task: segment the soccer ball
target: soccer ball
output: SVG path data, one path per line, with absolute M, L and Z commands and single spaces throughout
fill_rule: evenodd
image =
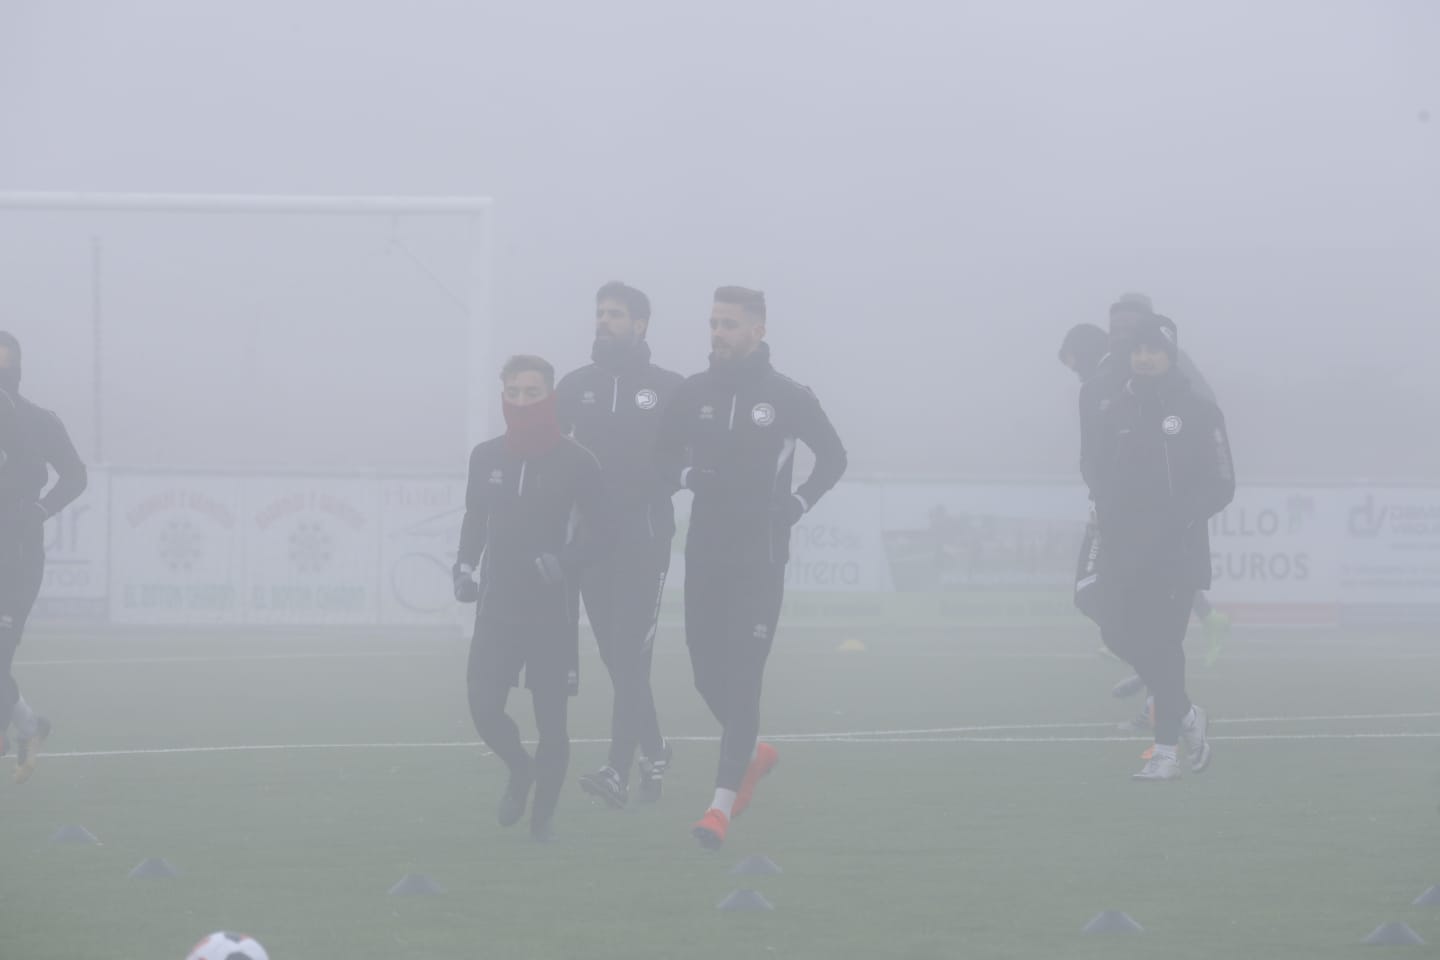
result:
M 190 953 L 187 960 L 269 960 L 266 950 L 254 939 L 244 935 L 222 932 L 217 932 L 203 939 Z

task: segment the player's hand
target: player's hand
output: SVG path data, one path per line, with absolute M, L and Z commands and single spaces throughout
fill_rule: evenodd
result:
M 792 527 L 802 518 L 807 508 L 805 503 L 799 496 L 792 493 L 777 496 L 773 505 L 774 514 L 779 522 L 786 527 Z
M 473 569 L 468 565 L 457 565 L 453 572 L 453 583 L 455 600 L 461 603 L 477 603 L 480 595 L 479 585 L 473 577 Z
M 707 468 L 690 468 L 685 471 L 684 482 L 685 488 L 697 494 L 710 490 L 714 490 L 718 485 L 718 475 L 715 470 Z
M 560 560 L 555 554 L 545 553 L 536 558 L 535 565 L 543 581 L 548 585 L 554 586 L 563 584 L 566 580 L 566 572 Z

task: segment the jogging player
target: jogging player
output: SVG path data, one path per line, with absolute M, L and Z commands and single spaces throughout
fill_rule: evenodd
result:
M 1081 447 L 1082 474 L 1088 483 L 1090 437 L 1095 421 L 1116 395 L 1123 390 L 1131 375 L 1128 359 L 1133 331 L 1140 322 L 1156 317 L 1149 297 L 1142 293 L 1125 293 L 1110 307 L 1108 332 L 1109 352 L 1100 359 L 1092 376 L 1083 382 L 1080 395 Z M 1213 608 L 1204 591 L 1197 591 L 1192 602 L 1192 610 L 1204 628 L 1207 644 L 1206 663 L 1211 666 L 1218 658 L 1230 629 L 1230 620 L 1225 614 Z M 1202 399 L 1215 402 L 1214 394 L 1184 350 L 1177 351 L 1178 370 Z M 1146 697 L 1136 716 L 1119 724 L 1122 731 L 1132 733 L 1150 732 L 1154 726 L 1154 708 L 1151 698 Z M 1133 676 L 1116 685 L 1112 692 L 1117 697 L 1128 697 L 1145 689 Z M 1095 571 L 1081 574 L 1086 581 Z M 1098 594 L 1100 587 L 1093 587 L 1090 592 Z
M 1093 324 L 1080 324 L 1068 331 L 1058 352 L 1061 363 L 1077 375 L 1082 386 L 1102 373 L 1102 364 L 1107 363 L 1110 351 L 1110 337 L 1106 330 Z M 1101 543 L 1092 507 L 1077 561 L 1074 596 L 1076 607 L 1098 625 L 1101 611 L 1100 606 L 1099 558 Z M 1143 681 L 1135 674 L 1115 685 L 1111 693 L 1118 698 L 1128 697 L 1144 689 Z M 1144 713 L 1145 729 L 1150 729 L 1148 707 Z M 1106 647 L 1101 649 L 1104 654 L 1113 656 Z M 1135 722 L 1129 721 L 1127 729 Z
M 1150 298 L 1142 293 L 1128 293 L 1121 296 L 1110 312 L 1110 336 L 1120 347 L 1116 374 L 1109 379 L 1110 387 L 1117 389 L 1129 375 L 1128 367 L 1124 360 L 1130 330 L 1143 318 L 1156 316 Z M 1204 629 L 1207 642 L 1206 663 L 1211 666 L 1219 657 L 1231 626 L 1229 617 L 1213 607 L 1204 591 L 1197 591 L 1193 600 L 1192 611 Z M 1182 349 L 1177 352 L 1177 364 L 1179 372 L 1190 384 L 1193 391 L 1201 398 L 1211 403 L 1217 403 L 1216 395 L 1189 355 Z M 1102 367 L 1109 366 L 1103 360 Z
M 478 603 L 467 676 L 470 709 L 479 737 L 508 766 L 509 778 L 499 806 L 499 822 L 508 828 L 523 819 L 532 784 L 536 790 L 529 828 L 534 839 L 545 842 L 552 837 L 554 813 L 568 765 L 567 699 L 578 691 L 578 612 L 572 599 L 577 577 L 608 548 L 600 466 L 590 452 L 562 434 L 556 414 L 553 367 L 539 357 L 513 357 L 502 370 L 505 435 L 476 446 L 470 458 L 465 510 L 454 578 L 456 600 Z M 505 710 L 509 689 L 519 685 L 522 670 L 532 698 L 539 741 L 533 758 L 524 748 L 517 727 Z
M 774 747 L 758 743 L 759 713 L 763 674 L 780 614 L 792 526 L 842 477 L 848 463 L 844 446 L 813 392 L 771 367 L 764 293 L 739 287 L 721 287 L 715 294 L 710 321 L 712 348 L 709 369 L 684 381 L 662 419 L 658 457 L 669 483 L 692 490 L 694 497 L 686 546 L 685 627 L 696 687 L 723 729 L 714 799 L 692 832 L 704 847 L 715 849 L 723 843 L 731 820 L 746 811 L 757 783 L 779 760 Z M 798 490 L 793 485 L 793 459 L 798 441 L 814 453 L 814 469 Z
M 1108 647 L 1134 667 L 1155 698 L 1155 746 L 1137 780 L 1172 780 L 1181 776 L 1177 747 L 1183 738 L 1191 772 L 1199 773 L 1208 767 L 1211 757 L 1205 710 L 1191 703 L 1186 690 L 1183 642 L 1194 592 L 1209 587 L 1211 576 L 1208 521 L 1232 501 L 1236 485 L 1224 420 L 1219 408 L 1196 393 L 1178 369 L 1178 338 L 1174 322 L 1151 316 L 1136 322 L 1131 338 L 1131 378 L 1099 415 L 1091 439 L 1089 480 L 1104 548 L 1100 553 L 1102 634 Z
M 19 784 L 33 776 L 41 747 L 51 731 L 50 720 L 36 714 L 24 698 L 12 673 L 14 659 L 45 574 L 44 523 L 77 499 L 87 487 L 88 474 L 61 420 L 54 413 L 37 406 L 21 395 L 22 353 L 18 340 L 9 332 L 0 332 L 0 441 L 5 457 L 0 469 L 0 755 L 7 750 L 6 731 L 13 723 L 17 765 L 14 777 Z M 53 467 L 56 478 L 51 486 L 50 471 Z
M 675 522 L 671 492 L 663 485 L 654 459 L 661 413 L 684 378 L 653 364 L 646 339 L 651 313 L 649 298 L 638 289 L 616 282 L 602 286 L 596 296 L 596 329 L 591 363 L 564 377 L 556 388 L 560 426 L 597 457 L 604 474 L 605 504 L 616 534 L 614 551 L 582 574 L 579 587 L 599 651 L 612 680 L 614 695 L 609 756 L 605 766 L 580 778 L 581 788 L 620 809 L 629 801 L 628 780 L 638 746 L 640 752 L 638 798 L 644 802 L 658 802 L 672 753 L 661 734 L 650 678 L 659 609 L 670 561 Z

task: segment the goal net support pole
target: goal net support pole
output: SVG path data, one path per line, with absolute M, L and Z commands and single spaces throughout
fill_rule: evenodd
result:
M 482 197 L 346 196 L 237 195 L 216 194 L 0 193 L 0 210 L 89 213 L 238 214 L 282 214 L 381 217 L 411 216 L 459 218 L 466 222 L 469 251 L 465 261 L 468 275 L 464 307 L 466 314 L 466 431 L 471 444 L 487 438 L 490 430 L 496 365 L 491 356 L 490 288 L 492 248 L 491 199 Z M 99 304 L 99 263 L 94 252 L 92 275 L 94 302 Z

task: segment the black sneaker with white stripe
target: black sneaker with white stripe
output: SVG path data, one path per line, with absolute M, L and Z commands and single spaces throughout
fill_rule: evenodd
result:
M 673 759 L 673 749 L 669 743 L 665 742 L 660 757 L 654 759 L 642 757 L 639 764 L 640 779 L 638 787 L 638 799 L 645 803 L 657 803 L 661 798 L 663 791 L 663 778 L 668 771 Z
M 613 808 L 622 809 L 628 804 L 628 791 L 618 772 L 611 767 L 605 766 L 594 772 L 583 774 L 579 777 L 580 788 L 587 794 L 600 799 Z

